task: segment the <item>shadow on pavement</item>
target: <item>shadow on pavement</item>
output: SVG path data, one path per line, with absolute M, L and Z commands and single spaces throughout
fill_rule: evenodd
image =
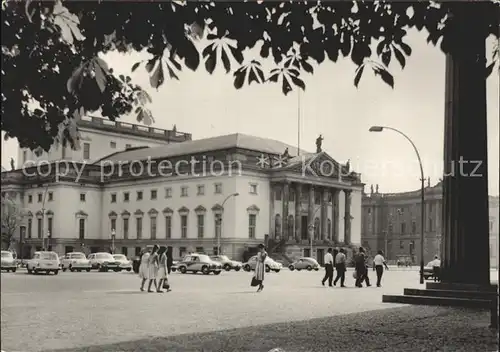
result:
M 405 306 L 366 312 L 302 321 L 257 326 L 197 334 L 187 334 L 168 337 L 155 337 L 119 343 L 53 351 L 84 352 L 167 352 L 183 351 L 190 352 L 268 352 L 274 349 L 286 352 L 327 352 L 336 351 L 349 352 L 370 351 L 498 351 L 497 332 L 488 328 L 489 320 L 488 312 L 454 308 L 419 306 Z

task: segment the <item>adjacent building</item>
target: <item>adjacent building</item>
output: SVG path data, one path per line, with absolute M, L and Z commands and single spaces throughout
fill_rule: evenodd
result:
M 108 122 L 93 119 L 98 128 L 88 130 L 86 137 L 91 149 L 96 155 L 72 155 L 70 163 L 58 163 L 59 156 L 48 154 L 49 164 L 2 173 L 2 194 L 16 200 L 23 211 L 18 240 L 18 252 L 27 257 L 35 250 L 47 247 L 60 253 L 75 251 L 93 252 L 110 250 L 132 256 L 136 256 L 145 245 L 157 244 L 172 245 L 176 259 L 188 252 L 223 253 L 240 260 L 244 250 L 265 242 L 270 250 L 292 255 L 317 256 L 321 262 L 327 248 L 336 245 L 361 245 L 361 201 L 363 185 L 359 174 L 350 170 L 349 163 L 340 164 L 320 148 L 320 141 L 316 153 L 309 153 L 278 141 L 241 134 L 234 134 L 192 141 L 190 136 L 168 131 L 148 133 L 164 135 L 166 139 L 149 139 L 152 144 L 144 146 L 135 134 L 118 133 L 114 128 L 108 133 L 102 129 Z M 128 129 L 132 131 L 141 130 L 142 125 Z
M 374 189 L 372 185 L 369 194 L 363 194 L 362 203 L 363 218 L 362 223 L 362 244 L 371 251 L 384 250 L 387 259 L 394 262 L 398 260 L 404 261 L 408 259 L 417 265 L 420 261 L 421 221 L 421 190 L 397 193 L 380 193 L 377 185 Z M 424 263 L 429 262 L 436 255 L 440 255 L 442 228 L 442 186 L 440 182 L 432 187 L 428 179 L 425 192 Z M 490 221 L 490 262 L 492 267 L 498 267 L 498 249 L 499 197 L 490 197 L 489 201 Z

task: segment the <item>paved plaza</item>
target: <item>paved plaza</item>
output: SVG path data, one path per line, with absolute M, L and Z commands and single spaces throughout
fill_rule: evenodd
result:
M 266 276 L 264 292 L 258 294 L 249 285 L 251 274 L 244 272 L 224 272 L 218 276 L 171 274 L 173 292 L 160 294 L 140 292 L 138 275 L 130 273 L 61 273 L 57 275 L 28 275 L 22 270 L 15 273 L 1 273 L 1 307 L 2 351 L 44 351 L 51 350 L 84 351 L 199 351 L 265 351 L 279 347 L 287 351 L 332 351 L 338 348 L 344 351 L 375 350 L 434 351 L 435 343 L 450 347 L 452 332 L 462 329 L 455 351 L 469 346 L 468 350 L 495 351 L 495 334 L 487 329 L 489 321 L 488 313 L 445 308 L 408 306 L 381 303 L 382 294 L 401 294 L 404 287 L 418 287 L 418 271 L 405 269 L 386 272 L 384 287 L 353 288 L 352 272 L 348 272 L 347 289 L 322 287 L 320 283 L 323 272 L 291 272 L 286 269 L 279 273 L 270 273 Z M 433 324 L 437 324 L 434 334 L 449 332 L 435 341 L 427 330 Z M 452 325 L 451 321 L 462 322 L 465 326 Z M 414 343 L 432 344 L 424 348 Z M 473 332 L 474 339 L 466 337 Z M 373 281 L 375 272 L 370 272 Z

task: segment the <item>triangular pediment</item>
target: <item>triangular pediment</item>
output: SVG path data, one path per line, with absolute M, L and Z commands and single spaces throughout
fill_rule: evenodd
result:
M 177 212 L 182 213 L 188 213 L 189 211 L 189 209 L 187 207 L 183 206 L 177 210 L 179 211 Z
M 83 216 L 85 217 L 89 215 L 85 212 L 86 211 L 81 210 L 80 210 L 74 215 L 79 216 Z
M 250 206 L 247 209 L 247 211 L 251 211 L 258 212 L 260 211 L 260 208 L 254 204 Z
M 223 211 L 223 207 L 219 204 L 215 204 L 211 209 L 213 210 L 211 211 Z
M 195 208 L 195 212 L 200 213 L 206 212 L 206 208 L 200 205 Z
M 117 213 L 115 211 L 111 211 L 108 213 L 108 217 L 112 218 L 116 218 L 117 217 Z
M 130 216 L 130 212 L 129 212 L 126 210 L 124 210 L 121 214 L 123 217 L 128 216 Z
M 135 211 L 134 215 L 139 216 L 141 216 L 145 213 L 141 210 L 139 209 Z
M 157 216 L 158 212 L 157 210 L 152 208 L 152 210 L 151 208 L 148 212 L 148 215 L 154 217 L 152 216 Z
M 345 165 L 339 163 L 325 152 L 324 151 L 316 154 L 310 154 L 303 156 L 294 158 L 288 166 L 280 169 L 274 169 L 277 171 L 286 171 L 300 174 L 312 177 L 334 178 L 335 179 L 350 180 L 352 172 L 348 171 Z
M 165 208 L 164 208 L 162 212 L 164 213 L 162 214 L 172 214 L 173 212 L 173 210 L 171 208 L 167 207 Z

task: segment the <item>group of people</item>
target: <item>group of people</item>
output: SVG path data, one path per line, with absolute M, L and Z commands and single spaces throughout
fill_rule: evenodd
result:
M 340 287 L 345 287 L 345 274 L 347 269 L 346 262 L 347 258 L 344 250 L 342 247 L 340 250 L 329 248 L 324 256 L 325 274 L 321 282 L 323 286 L 327 280 L 330 287 L 335 286 L 340 279 Z M 366 283 L 366 288 L 371 286 L 368 274 L 367 256 L 364 248 L 360 247 L 357 253 L 353 253 L 355 267 L 354 278 L 356 279 L 355 284 L 356 287 L 363 287 L 363 282 Z M 384 270 L 384 268 L 389 270 L 382 251 L 378 251 L 377 255 L 373 258 L 373 270 L 376 271 L 377 277 L 377 287 L 381 287 L 381 282 Z M 333 280 L 334 268 L 337 272 L 336 280 Z
M 144 291 L 146 282 L 149 281 L 148 286 L 148 292 L 155 292 L 162 293 L 164 288 L 168 292 L 171 290 L 168 278 L 173 264 L 172 252 L 172 248 L 170 247 L 154 245 L 151 250 L 145 249 L 142 254 L 139 269 L 139 276 L 141 279 L 140 291 Z M 152 288 L 154 283 L 154 291 Z

